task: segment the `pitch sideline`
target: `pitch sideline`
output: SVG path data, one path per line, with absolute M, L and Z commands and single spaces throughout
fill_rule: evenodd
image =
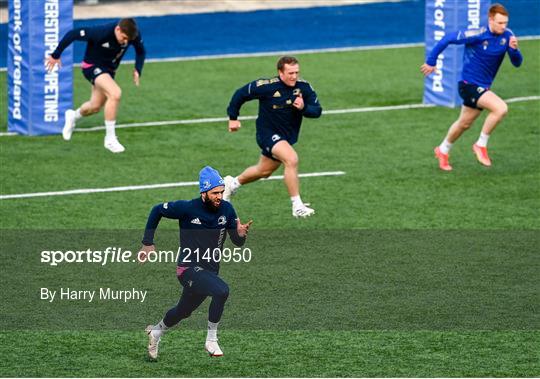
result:
M 130 191 L 152 189 L 177 187 L 198 186 L 200 182 L 194 181 L 184 182 L 166 183 L 142 185 L 126 186 L 102 188 L 97 188 L 79 189 L 60 191 L 29 193 L 16 194 L 0 195 L 0 200 L 28 198 L 40 197 L 61 196 L 97 193 Z M 341 176 L 346 174 L 342 171 L 334 171 L 332 172 L 321 172 L 298 174 L 300 178 L 313 177 Z M 283 179 L 283 175 L 275 175 L 263 180 L 278 180 Z

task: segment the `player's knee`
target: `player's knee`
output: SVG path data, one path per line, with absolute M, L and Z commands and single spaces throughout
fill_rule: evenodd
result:
M 298 166 L 299 160 L 297 155 L 295 154 L 293 155 L 292 155 L 285 160 L 284 160 L 283 164 L 288 167 L 297 168 Z
M 215 293 L 214 296 L 224 301 L 228 298 L 229 294 L 229 288 L 227 285 L 223 285 L 225 286 L 221 286 Z
M 122 93 L 121 89 L 117 89 L 117 90 L 112 91 L 108 94 L 107 98 L 112 101 L 119 102 L 120 102 L 121 97 Z
M 499 107 L 498 108 L 496 114 L 500 117 L 498 118 L 503 118 L 507 115 L 508 111 L 508 107 L 506 103 L 504 103 Z
M 460 128 L 464 130 L 466 130 L 470 128 L 473 122 L 472 120 L 461 120 L 459 123 Z

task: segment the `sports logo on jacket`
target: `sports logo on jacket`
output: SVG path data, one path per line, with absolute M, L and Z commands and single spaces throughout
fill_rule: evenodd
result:
M 486 27 L 482 27 L 478 29 L 468 30 L 464 32 L 465 37 L 467 38 L 480 35 L 486 31 Z
M 273 95 L 274 98 L 281 97 L 281 95 L 279 91 L 276 91 Z
M 295 88 L 293 91 L 293 95 L 296 96 L 302 95 L 301 94 L 301 90 L 299 88 Z
M 109 48 L 110 48 L 110 46 L 109 42 L 106 42 L 102 44 L 102 47 Z
M 257 88 L 258 87 L 265 85 L 274 83 L 279 82 L 279 78 L 273 78 L 269 79 L 260 79 L 255 82 Z
M 505 45 L 507 41 L 506 38 L 502 38 L 500 41 L 500 45 Z
M 227 220 L 226 218 L 227 217 L 223 215 L 219 217 L 218 221 L 218 225 L 225 225 Z

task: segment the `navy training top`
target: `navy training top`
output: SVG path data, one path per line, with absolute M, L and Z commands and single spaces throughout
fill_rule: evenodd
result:
M 102 66 L 110 71 L 115 72 L 129 45 L 134 45 L 136 54 L 135 68 L 141 76 L 146 53 L 140 32 L 136 38 L 125 45 L 120 45 L 117 40 L 114 31 L 118 23 L 115 22 L 106 24 L 89 27 L 76 28 L 66 33 L 51 56 L 55 59 L 59 59 L 63 51 L 74 41 L 86 41 L 87 43 L 84 57 L 84 61 L 88 64 Z
M 227 232 L 236 246 L 241 246 L 245 243 L 246 237 L 240 237 L 237 230 L 237 216 L 232 204 L 227 201 L 222 201 L 219 209 L 215 211 L 206 206 L 200 197 L 190 200 L 181 200 L 155 205 L 151 211 L 147 222 L 142 243 L 147 246 L 153 244 L 155 231 L 162 217 L 179 220 L 181 253 L 177 261 L 178 266 L 185 267 L 198 266 L 219 273 L 219 260 L 214 259 L 219 256 L 214 254 L 214 248 L 222 251 Z M 208 252 L 207 256 L 203 255 Z
M 270 79 L 261 79 L 250 82 L 236 91 L 232 97 L 227 112 L 230 120 L 236 120 L 239 115 L 241 106 L 246 102 L 255 99 L 259 99 L 259 109 L 256 124 L 258 136 L 276 133 L 288 140 L 292 144 L 297 142 L 303 117 L 316 118 L 321 117 L 322 109 L 316 93 L 308 82 L 299 79 L 294 87 L 287 86 L 278 76 Z M 298 111 L 292 104 L 301 93 L 304 101 L 304 108 Z
M 491 32 L 487 26 L 476 30 L 462 30 L 447 34 L 440 40 L 427 57 L 426 63 L 431 66 L 436 66 L 437 58 L 440 53 L 450 44 L 465 44 L 465 49 L 463 59 L 463 67 L 461 75 L 461 80 L 487 88 L 491 87 L 497 73 L 506 53 L 509 55 L 511 62 L 515 67 L 519 67 L 522 63 L 523 59 L 519 49 L 512 49 L 509 45 L 510 37 L 515 36 L 510 29 L 506 29 L 502 34 L 498 35 Z

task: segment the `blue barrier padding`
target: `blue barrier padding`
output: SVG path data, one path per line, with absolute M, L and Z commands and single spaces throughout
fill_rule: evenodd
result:
M 143 32 L 148 58 L 186 57 L 204 55 L 217 55 L 235 53 L 248 53 L 340 47 L 382 45 L 400 43 L 415 43 L 424 41 L 424 12 L 425 2 L 421 0 L 412 1 L 381 3 L 360 5 L 281 10 L 268 10 L 249 12 L 225 12 L 136 18 Z M 522 35 L 540 35 L 540 0 L 512 0 L 503 2 L 510 12 L 510 27 L 518 37 Z M 6 67 L 7 24 L 0 24 L 0 67 Z M 75 20 L 75 26 L 93 25 L 108 22 L 112 19 Z M 85 44 L 78 42 L 75 46 L 74 62 L 80 62 L 84 53 Z M 133 49 L 130 50 L 124 59 L 134 59 Z

